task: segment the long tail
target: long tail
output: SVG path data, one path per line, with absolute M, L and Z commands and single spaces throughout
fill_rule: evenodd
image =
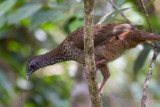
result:
M 136 31 L 135 30 L 131 32 L 133 33 L 130 35 L 132 35 L 131 38 L 137 40 L 151 41 L 160 41 L 160 34 L 150 33 L 148 32 Z

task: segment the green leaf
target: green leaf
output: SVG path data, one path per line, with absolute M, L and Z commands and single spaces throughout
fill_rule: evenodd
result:
M 119 14 L 131 8 L 122 8 L 124 9 L 120 9 L 111 13 L 106 15 L 102 17 L 98 23 L 99 24 L 105 21 L 106 22 L 110 22 Z
M 134 73 L 137 74 L 137 73 L 142 67 L 149 53 L 151 48 L 146 46 L 139 54 L 134 64 L 134 68 L 132 69 L 134 69 Z
M 62 13 L 54 17 L 54 20 L 50 21 L 54 23 L 55 23 L 59 21 L 63 21 L 62 20 L 64 21 L 68 16 L 68 14 L 66 13 Z
M 0 28 L 5 24 L 6 20 L 6 16 L 4 15 L 2 16 L 0 16 Z
M 41 9 L 42 5 L 38 4 L 26 4 L 28 5 L 24 5 L 16 10 L 16 11 L 8 15 L 8 24 L 14 24 L 25 18 L 32 16 L 34 13 Z
M 0 16 L 1 16 L 7 12 L 15 3 L 15 0 L 6 0 L 0 4 Z
M 149 2 L 145 8 L 146 9 L 156 0 L 152 0 L 150 3 Z
M 50 20 L 54 17 L 63 14 L 59 11 L 55 10 L 50 10 L 46 11 L 43 11 L 39 12 L 34 15 L 32 20 L 30 24 L 30 30 L 34 29 L 43 23 Z
M 63 2 L 63 0 L 57 0 L 57 3 L 59 3 Z
M 2 70 L 0 68 L 0 86 L 2 86 L 8 93 L 10 97 L 13 97 L 14 95 L 15 94 L 12 86 L 11 83 L 8 78 Z

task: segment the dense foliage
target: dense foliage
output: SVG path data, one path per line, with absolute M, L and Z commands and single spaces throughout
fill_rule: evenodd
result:
M 70 107 L 70 93 L 72 89 L 74 81 L 73 78 L 76 64 L 72 62 L 66 62 L 58 64 L 48 68 L 37 71 L 36 73 L 32 75 L 28 82 L 25 78 L 25 68 L 28 58 L 32 56 L 41 54 L 55 48 L 58 44 L 62 42 L 68 34 L 80 27 L 83 26 L 83 2 L 80 0 L 0 0 L 0 107 L 16 107 L 20 106 L 25 107 Z M 119 107 L 111 105 L 116 101 L 124 107 L 128 105 L 134 105 L 139 104 L 141 97 L 143 84 L 151 57 L 153 52 L 152 47 L 147 44 L 143 44 L 142 46 L 128 52 L 121 58 L 110 64 L 111 76 L 110 80 L 106 83 L 106 87 L 104 89 L 103 96 L 104 105 L 109 105 L 113 107 Z M 132 0 L 114 0 L 116 4 L 120 9 L 119 11 L 115 11 L 107 1 L 99 0 L 95 2 L 95 23 L 112 22 L 126 22 L 124 18 L 119 13 L 124 12 L 134 25 L 138 25 L 138 30 L 149 31 L 146 19 L 143 13 L 138 10 Z M 158 72 L 160 63 L 158 58 L 152 79 L 150 83 L 149 92 L 149 101 L 156 107 L 160 106 L 160 84 L 159 79 L 160 73 Z M 150 16 L 151 24 L 155 33 L 160 33 L 160 11 L 154 3 L 155 9 Z M 120 101 L 122 96 L 124 101 Z M 125 101 L 126 104 L 122 105 Z

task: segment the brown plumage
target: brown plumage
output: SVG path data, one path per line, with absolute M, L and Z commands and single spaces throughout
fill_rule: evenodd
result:
M 160 35 L 152 33 L 144 32 L 135 30 L 134 26 L 130 25 L 130 24 L 110 23 L 107 23 L 103 24 L 98 24 L 93 27 L 94 29 L 94 50 L 96 63 L 97 67 L 101 72 L 104 77 L 104 80 L 99 90 L 100 92 L 102 88 L 109 76 L 109 71 L 105 63 L 112 61 L 117 58 L 121 56 L 127 49 L 133 48 L 138 44 L 146 40 L 149 41 L 160 41 Z M 40 68 L 50 65 L 60 62 L 71 60 L 74 60 L 82 64 L 84 64 L 84 53 L 83 32 L 83 27 L 78 29 L 72 33 L 56 48 L 48 53 L 30 58 L 27 64 L 26 69 L 26 78 L 28 79 L 31 73 L 39 69 Z

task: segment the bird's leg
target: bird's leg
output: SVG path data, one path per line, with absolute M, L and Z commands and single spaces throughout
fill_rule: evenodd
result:
M 103 80 L 102 84 L 101 84 L 99 89 L 100 95 L 101 97 L 102 95 L 101 91 L 104 85 L 108 79 L 110 75 L 110 73 L 108 69 L 107 65 L 101 63 L 107 62 L 106 61 L 106 59 L 102 59 L 102 60 L 96 62 L 96 65 L 101 72 L 103 76 Z M 87 75 L 87 71 L 85 71 L 85 75 L 86 79 L 88 78 Z M 97 69 L 97 71 L 98 71 L 98 70 Z
M 103 64 L 97 66 L 99 70 L 100 70 L 102 74 L 104 79 L 103 80 L 102 84 L 100 86 L 99 91 L 100 93 L 104 85 L 108 79 L 110 75 L 109 69 L 108 69 L 107 65 Z
M 106 62 L 106 59 L 102 59 L 96 62 L 96 66 L 105 62 Z M 86 79 L 88 79 L 87 75 L 87 71 L 85 71 L 85 75 Z M 95 70 L 98 71 L 98 69 Z
M 96 66 L 103 63 L 107 61 L 106 59 L 102 59 L 96 62 Z

